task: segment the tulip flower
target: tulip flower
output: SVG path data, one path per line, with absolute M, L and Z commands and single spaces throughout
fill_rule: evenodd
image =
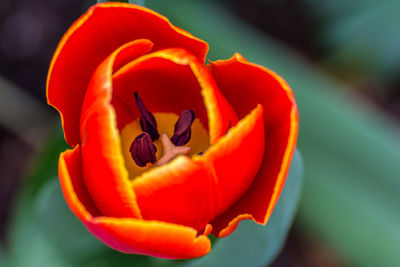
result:
M 61 40 L 52 59 L 47 80 L 47 102 L 60 112 L 66 142 L 72 147 L 59 156 L 59 177 L 65 200 L 72 211 L 93 235 L 113 249 L 126 253 L 144 254 L 158 257 L 180 259 L 204 256 L 211 250 L 211 243 L 207 236 L 211 233 L 218 237 L 225 237 L 233 232 L 241 220 L 251 219 L 260 224 L 266 224 L 282 191 L 296 144 L 298 128 L 298 114 L 293 92 L 282 78 L 267 68 L 249 62 L 237 53 L 229 60 L 219 60 L 204 66 L 208 44 L 170 23 L 167 19 L 151 10 L 138 6 L 120 3 L 102 3 L 92 7 L 70 27 Z

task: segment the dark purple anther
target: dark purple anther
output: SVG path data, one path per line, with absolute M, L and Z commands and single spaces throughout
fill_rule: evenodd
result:
M 141 167 L 147 166 L 145 165 L 150 162 L 153 164 L 156 162 L 156 148 L 152 142 L 150 135 L 148 133 L 144 132 L 136 137 L 132 143 L 130 147 L 130 151 L 132 158 L 137 165 Z
M 170 140 L 171 140 L 171 142 L 177 146 L 181 146 L 184 145 L 189 142 L 189 141 L 191 137 L 191 126 L 194 120 L 195 115 L 193 110 L 184 110 L 181 114 L 174 127 L 174 133 Z
M 136 104 L 141 114 L 140 121 L 141 129 L 145 132 L 147 132 L 150 136 L 152 141 L 156 140 L 160 137 L 159 133 L 157 129 L 157 124 L 155 118 L 151 112 L 147 110 L 140 97 L 138 93 L 136 92 L 134 93 Z

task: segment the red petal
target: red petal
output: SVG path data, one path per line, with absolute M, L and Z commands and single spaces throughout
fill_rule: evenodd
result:
M 66 152 L 61 153 L 59 160 L 59 177 L 62 190 L 66 201 L 68 205 L 73 212 L 79 219 L 84 221 L 89 219 L 93 216 L 96 216 L 100 214 L 92 201 L 84 183 L 82 176 L 81 156 L 80 151 L 79 145 L 74 148 L 75 149 L 64 151 Z
M 205 127 L 209 128 L 211 144 L 220 137 L 225 134 L 230 124 L 233 125 L 237 123 L 237 117 L 234 111 L 229 104 L 218 90 L 212 77 L 207 69 L 192 55 L 188 51 L 181 49 L 166 49 L 143 56 L 119 69 L 114 75 L 113 85 L 114 89 L 113 103 L 116 109 L 119 127 L 123 127 L 125 123 L 129 121 L 124 114 L 131 114 L 131 121 L 139 116 L 137 109 L 133 103 L 133 92 L 138 91 L 145 103 L 147 108 L 153 112 L 169 112 L 179 114 L 185 109 L 192 109 Z
M 252 218 L 259 223 L 265 224 L 270 216 L 283 188 L 295 147 L 298 130 L 298 117 L 297 108 L 292 91 L 283 79 L 273 72 L 263 67 L 248 62 L 237 53 L 233 58 L 225 61 L 218 61 L 210 64 L 209 68 L 219 88 L 240 117 L 248 113 L 254 105 L 260 103 L 264 109 L 264 122 L 266 147 L 261 167 L 248 191 L 226 212 L 213 221 L 213 233 L 222 237 L 231 233 L 235 228 L 240 220 Z
M 195 158 L 195 161 L 203 162 L 206 167 L 212 172 L 216 180 L 215 190 L 218 194 L 218 202 L 216 203 L 217 215 L 225 211 L 248 189 L 259 169 L 263 158 L 265 143 L 264 134 L 263 113 L 263 109 L 260 104 L 234 127 L 232 127 L 226 135 L 220 139 L 203 154 L 203 157 Z
M 179 225 L 155 221 L 149 221 L 127 218 L 116 218 L 97 217 L 85 223 L 90 232 L 112 248 L 125 253 L 143 254 L 158 257 L 174 259 L 185 259 L 203 256 L 211 250 L 210 240 L 206 236 L 202 235 L 197 236 L 197 231 L 192 228 Z
M 156 220 L 174 223 L 193 227 L 200 231 L 204 229 L 207 224 L 215 215 L 213 210 L 215 198 L 215 194 L 213 190 L 214 179 L 204 165 L 196 164 L 187 157 L 181 156 L 169 163 L 150 170 L 134 180 L 132 185 L 137 197 L 138 204 L 142 212 L 143 218 L 147 220 Z
M 188 60 L 196 60 L 193 56 L 185 51 L 185 55 L 174 55 L 173 53 L 177 49 L 170 49 L 167 51 L 163 50 L 143 56 L 132 62 L 126 65 L 114 74 L 113 83 L 113 104 L 117 114 L 118 128 L 123 128 L 125 124 L 135 119 L 140 117 L 139 113 L 134 101 L 134 92 L 137 91 L 146 105 L 146 108 L 153 113 L 158 112 L 167 112 L 179 114 L 185 109 L 190 109 L 194 110 L 196 118 L 200 119 L 203 125 L 207 127 L 207 114 L 203 103 L 203 99 L 201 93 L 201 88 L 188 64 L 179 64 L 170 59 L 171 57 L 177 60 L 184 58 L 188 58 Z
M 91 8 L 72 25 L 62 38 L 53 57 L 48 74 L 47 85 L 47 95 L 48 103 L 56 108 L 60 113 L 67 143 L 72 146 L 80 143 L 79 132 L 79 120 L 83 99 L 92 74 L 100 63 L 104 59 L 120 46 L 135 39 L 150 39 L 154 44 L 154 51 L 170 47 L 182 47 L 194 54 L 203 63 L 209 46 L 205 42 L 174 26 L 164 17 L 146 8 L 122 3 L 106 3 L 96 5 Z
M 130 184 L 127 171 L 125 168 L 124 161 L 121 150 L 119 133 L 116 126 L 116 120 L 114 109 L 110 103 L 112 95 L 112 77 L 113 69 L 115 69 L 129 59 L 133 59 L 149 50 L 152 44 L 147 40 L 137 40 L 123 46 L 118 49 L 103 62 L 95 71 L 87 91 L 81 114 L 81 143 L 83 176 L 86 185 L 91 196 L 97 207 L 103 215 L 117 217 L 129 217 L 140 218 L 140 212 L 137 206 L 135 196 Z
M 86 226 L 90 232 L 106 244 L 115 249 L 127 253 L 135 253 L 168 258 L 190 258 L 203 256 L 210 251 L 210 241 L 206 236 L 202 235 L 198 236 L 197 231 L 191 228 L 162 222 L 150 221 L 128 218 L 123 218 L 91 217 L 99 214 L 94 206 L 84 185 L 81 170 L 81 159 L 79 145 L 72 150 L 68 150 L 61 154 L 59 164 L 59 174 L 61 186 L 68 205 L 75 214 Z
M 238 119 L 236 114 L 234 110 L 229 103 L 221 93 L 216 84 L 213 78 L 210 74 L 208 70 L 202 65 L 198 64 L 191 64 L 192 70 L 196 76 L 199 83 L 202 88 L 202 93 L 207 111 L 209 129 L 210 145 L 214 144 L 219 138 L 225 135 L 229 128 L 237 124 Z
M 259 106 L 230 130 L 227 134 L 221 138 L 201 156 L 195 156 L 193 160 L 183 156 L 177 158 L 168 164 L 152 169 L 133 181 L 133 187 L 137 196 L 137 200 L 144 218 L 166 221 L 193 227 L 199 230 L 205 229 L 208 222 L 223 212 L 243 194 L 251 183 L 261 163 L 264 146 L 264 131 L 262 117 L 262 107 Z

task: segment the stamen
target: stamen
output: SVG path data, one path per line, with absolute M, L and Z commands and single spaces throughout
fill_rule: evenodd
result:
M 156 161 L 156 148 L 152 142 L 150 135 L 148 133 L 144 132 L 136 137 L 132 143 L 130 149 L 130 151 L 132 158 L 137 165 L 141 167 L 145 167 L 148 163 L 152 163 L 153 165 Z
M 152 141 L 157 140 L 160 136 L 158 131 L 157 128 L 157 124 L 155 118 L 151 112 L 147 110 L 143 102 L 138 93 L 139 92 L 134 92 L 134 93 L 136 104 L 138 108 L 141 115 L 140 120 L 141 129 L 145 132 L 147 132 L 150 136 Z
M 182 146 L 175 146 L 170 140 L 166 134 L 162 134 L 161 139 L 163 146 L 163 154 L 164 154 L 159 160 L 157 164 L 159 166 L 164 164 L 170 161 L 179 155 L 183 154 L 187 154 L 189 153 L 191 149 L 190 147 Z
M 184 110 L 181 114 L 174 127 L 174 133 L 172 137 L 171 138 L 171 142 L 177 146 L 181 146 L 189 142 L 189 141 L 191 137 L 191 126 L 194 120 L 195 115 L 193 110 Z

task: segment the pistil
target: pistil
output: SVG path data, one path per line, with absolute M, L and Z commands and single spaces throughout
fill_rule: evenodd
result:
M 158 166 L 162 165 L 170 161 L 179 155 L 185 155 L 189 153 L 191 149 L 190 147 L 184 146 L 177 146 L 171 142 L 171 141 L 166 134 L 162 134 L 161 136 L 161 140 L 163 147 L 163 155 L 159 160 L 157 163 Z

